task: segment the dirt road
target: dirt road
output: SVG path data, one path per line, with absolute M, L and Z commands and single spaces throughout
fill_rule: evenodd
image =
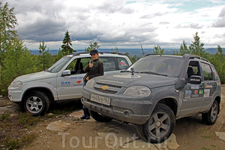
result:
M 38 135 L 34 142 L 28 146 L 21 148 L 27 150 L 34 150 L 41 149 L 45 150 L 66 149 L 66 150 L 73 149 L 77 149 L 81 150 L 88 149 L 122 149 L 148 149 L 152 150 L 167 149 L 190 150 L 221 150 L 225 149 L 225 141 L 216 136 L 216 132 L 225 132 L 225 85 L 223 85 L 222 90 L 222 96 L 221 111 L 218 117 L 217 122 L 213 125 L 209 126 L 202 123 L 201 115 L 185 118 L 177 120 L 175 128 L 171 139 L 160 145 L 155 144 L 155 145 L 144 142 L 138 135 L 136 130 L 136 126 L 131 124 L 124 124 L 120 122 L 114 120 L 110 122 L 106 123 L 99 123 L 92 119 L 83 121 L 78 118 L 82 115 L 82 110 L 75 111 L 71 114 L 64 116 L 59 116 L 52 118 L 47 119 L 43 122 L 38 123 L 36 126 L 34 126 L 23 132 L 35 133 Z M 62 131 L 52 131 L 45 129 L 50 123 L 61 120 L 61 123 L 66 123 Z M 177 143 L 179 147 L 176 145 Z

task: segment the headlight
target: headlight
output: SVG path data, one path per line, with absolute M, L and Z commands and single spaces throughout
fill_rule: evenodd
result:
M 13 81 L 10 86 L 15 88 L 18 87 L 22 86 L 23 84 L 23 82 L 21 81 L 17 81 L 15 82 Z
M 127 88 L 123 94 L 126 95 L 128 95 L 136 97 L 146 97 L 150 95 L 151 94 L 151 90 L 147 87 L 143 86 L 132 86 L 128 88 Z
M 92 88 L 95 82 L 95 81 L 96 80 L 92 79 L 88 81 L 86 85 L 88 87 Z

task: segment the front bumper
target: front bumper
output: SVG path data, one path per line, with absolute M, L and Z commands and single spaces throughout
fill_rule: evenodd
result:
M 112 94 L 104 94 L 97 91 L 93 92 L 88 91 L 85 89 L 83 89 L 82 94 L 83 95 L 82 102 L 85 107 L 86 107 L 90 110 L 94 111 L 106 116 L 119 120 L 126 122 L 137 124 L 144 124 L 149 118 L 153 108 L 153 103 L 148 100 L 140 100 L 123 96 Z M 110 106 L 109 106 L 102 104 L 97 103 L 90 100 L 92 92 L 93 93 L 101 96 L 110 97 L 111 101 L 111 102 Z
M 17 89 L 8 89 L 8 98 L 13 102 L 21 102 L 22 92 L 21 90 Z

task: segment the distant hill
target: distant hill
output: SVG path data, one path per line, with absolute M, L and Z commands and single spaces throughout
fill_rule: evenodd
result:
M 205 50 L 205 51 L 211 54 L 215 54 L 217 52 L 217 48 L 208 48 L 206 49 Z M 224 54 L 225 52 L 225 48 L 222 48 L 223 52 Z
M 139 56 L 143 56 L 142 54 L 142 50 L 140 49 L 119 49 L 120 54 L 121 53 L 125 53 L 128 52 L 130 56 L 134 56 L 135 55 Z M 164 48 L 164 52 L 166 55 L 170 55 L 174 53 L 172 52 L 176 52 L 180 50 L 179 49 L 171 48 Z M 205 51 L 211 54 L 215 54 L 217 52 L 217 48 L 208 48 L 206 49 L 205 50 Z M 144 53 L 147 54 L 151 54 L 153 53 L 153 49 L 144 49 Z M 99 49 L 100 52 L 112 52 L 111 49 Z M 31 50 L 31 54 L 39 55 L 39 51 L 37 50 Z M 58 50 L 49 50 L 49 52 L 53 55 L 58 53 Z M 84 50 L 77 50 L 77 52 L 84 52 Z M 225 50 L 223 47 L 223 51 L 225 54 Z
M 134 56 L 135 55 L 140 56 L 144 55 L 142 54 L 142 50 L 140 49 L 119 49 L 120 54 L 121 53 L 125 53 L 128 52 L 130 56 Z M 173 51 L 178 51 L 178 49 L 164 49 L 165 54 L 170 55 L 168 54 L 173 54 Z M 144 53 L 146 54 L 150 54 L 153 53 L 153 49 L 144 49 Z M 112 52 L 111 49 L 98 49 L 100 53 L 101 52 Z M 31 50 L 31 54 L 38 55 L 39 55 L 39 50 Z M 58 54 L 58 50 L 49 50 L 50 54 L 55 55 L 53 54 Z M 78 50 L 75 52 L 84 52 L 84 50 Z

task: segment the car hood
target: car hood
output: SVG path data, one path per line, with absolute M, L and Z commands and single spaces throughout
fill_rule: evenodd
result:
M 26 82 L 38 80 L 51 78 L 56 77 L 57 74 L 56 73 L 52 73 L 44 71 L 41 72 L 33 73 L 20 76 L 15 79 L 15 81 L 19 81 L 17 80 L 24 82 Z
M 114 75 L 109 75 L 97 77 L 95 79 L 96 82 L 103 84 L 108 84 L 117 86 L 121 86 L 128 87 L 134 85 L 142 85 L 152 88 L 164 86 L 176 84 L 176 83 L 178 80 L 178 78 L 176 77 L 171 77 L 159 75 L 147 74 L 140 73 L 136 73 L 133 75 L 130 74 L 132 73 L 122 73 Z

